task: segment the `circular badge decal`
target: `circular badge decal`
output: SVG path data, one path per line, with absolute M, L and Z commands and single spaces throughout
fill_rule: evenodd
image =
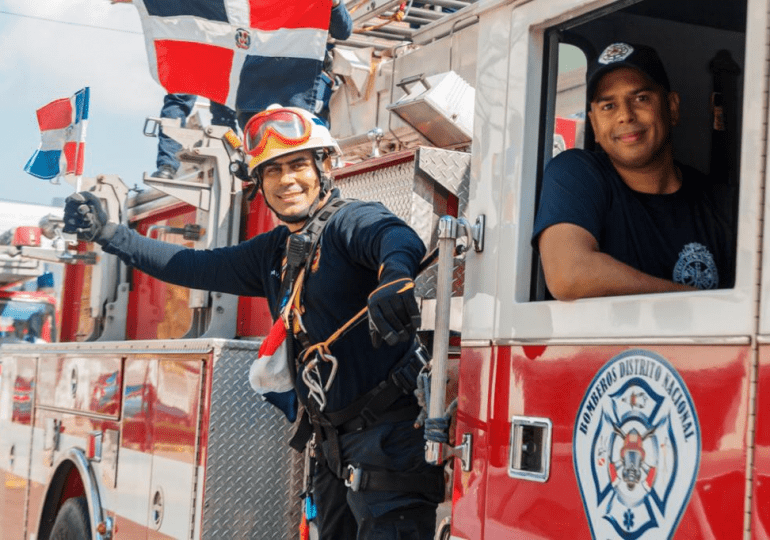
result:
M 701 450 L 701 437 L 698 419 L 690 394 L 679 374 L 665 359 L 650 351 L 632 350 L 612 358 L 597 374 L 587 390 L 576 417 L 573 440 L 573 463 L 593 538 L 604 540 L 616 538 L 626 540 L 671 538 L 690 498 L 698 470 Z

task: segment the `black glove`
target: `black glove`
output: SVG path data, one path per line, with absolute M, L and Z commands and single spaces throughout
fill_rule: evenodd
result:
M 402 278 L 382 285 L 369 295 L 368 303 L 369 330 L 373 346 L 377 349 L 383 340 L 389 345 L 394 345 L 400 342 L 407 341 L 421 325 L 421 318 L 419 308 L 414 293 L 414 282 L 408 278 Z
M 71 195 L 65 200 L 63 233 L 77 233 L 77 239 L 90 242 L 94 241 L 102 245 L 108 243 L 115 233 L 117 226 L 109 221 L 108 215 L 104 210 L 99 199 L 91 192 L 82 191 Z

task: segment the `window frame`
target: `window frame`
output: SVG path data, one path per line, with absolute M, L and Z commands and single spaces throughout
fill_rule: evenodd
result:
M 552 146 L 553 115 L 550 122 L 541 115 L 555 106 L 553 101 L 543 102 L 543 96 L 555 95 L 555 80 L 549 89 L 548 70 L 556 70 L 553 60 L 554 28 L 570 28 L 637 2 L 608 0 L 600 6 L 580 0 L 534 0 L 526 4 L 499 8 L 509 10 L 507 19 L 495 11 L 488 12 L 490 19 L 481 21 L 479 51 L 485 50 L 485 38 L 491 41 L 507 21 L 510 31 L 505 104 L 495 104 L 493 99 L 477 99 L 471 182 L 478 185 L 470 190 L 469 215 L 487 214 L 489 244 L 501 247 L 467 261 L 463 340 L 491 339 L 502 342 L 507 340 L 708 338 L 752 335 L 756 324 L 756 270 L 759 258 L 756 248 L 759 236 L 761 200 L 755 195 L 762 192 L 767 135 L 763 127 L 768 115 L 766 102 L 754 96 L 764 96 L 767 89 L 767 74 L 744 69 L 740 167 L 739 207 L 735 286 L 731 289 L 594 298 L 565 302 L 553 300 L 532 301 L 534 256 L 530 241 L 539 186 L 545 159 L 542 149 Z M 750 16 L 746 20 L 744 66 L 764 66 L 767 60 L 766 23 Z M 493 137 L 479 128 L 479 117 L 493 119 L 502 113 L 506 119 L 503 136 Z M 485 94 L 485 66 L 479 63 L 477 96 Z M 748 13 L 764 8 L 766 13 L 768 0 L 748 0 Z M 770 330 L 770 308 L 762 312 Z M 770 270 L 763 270 L 763 278 L 770 281 Z M 497 264 L 489 265 L 491 256 Z M 537 160 L 524 158 L 537 155 Z

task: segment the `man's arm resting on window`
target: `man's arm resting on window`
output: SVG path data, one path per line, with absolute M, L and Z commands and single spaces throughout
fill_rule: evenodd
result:
M 695 290 L 691 287 L 655 277 L 633 268 L 600 251 L 597 241 L 592 234 L 580 226 L 568 223 L 559 223 L 549 227 L 542 232 L 538 240 L 543 268 L 547 285 L 552 295 L 559 300 L 572 300 L 582 298 Z

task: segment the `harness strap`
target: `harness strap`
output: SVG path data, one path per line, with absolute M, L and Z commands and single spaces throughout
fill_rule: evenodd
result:
M 347 432 L 360 430 L 379 422 L 380 418 L 390 405 L 405 394 L 387 379 L 342 410 L 325 414 L 334 427 L 342 427 Z
M 388 491 L 433 494 L 443 496 L 445 489 L 443 468 L 437 467 L 431 467 L 422 472 L 403 473 L 399 472 L 366 470 L 352 465 L 348 465 L 345 483 L 352 491 Z
M 299 231 L 292 233 L 287 241 L 287 254 L 284 258 L 284 266 L 280 291 L 281 305 L 279 315 L 283 320 L 288 331 L 306 348 L 312 344 L 302 321 L 304 294 L 304 286 L 307 276 L 311 273 L 313 261 L 316 257 L 322 232 L 332 216 L 339 210 L 353 201 L 336 197 L 327 202 Z M 296 236 L 303 237 L 307 243 L 302 256 L 303 260 L 295 267 L 290 267 L 288 255 L 291 238 Z M 289 312 L 294 312 L 294 323 L 289 324 Z
M 364 412 L 360 415 L 341 425 L 336 429 L 340 435 L 360 431 L 380 423 L 396 423 L 408 420 L 414 421 L 417 417 L 421 409 L 418 405 L 410 405 L 378 415 L 373 415 L 371 419 L 367 419 Z

